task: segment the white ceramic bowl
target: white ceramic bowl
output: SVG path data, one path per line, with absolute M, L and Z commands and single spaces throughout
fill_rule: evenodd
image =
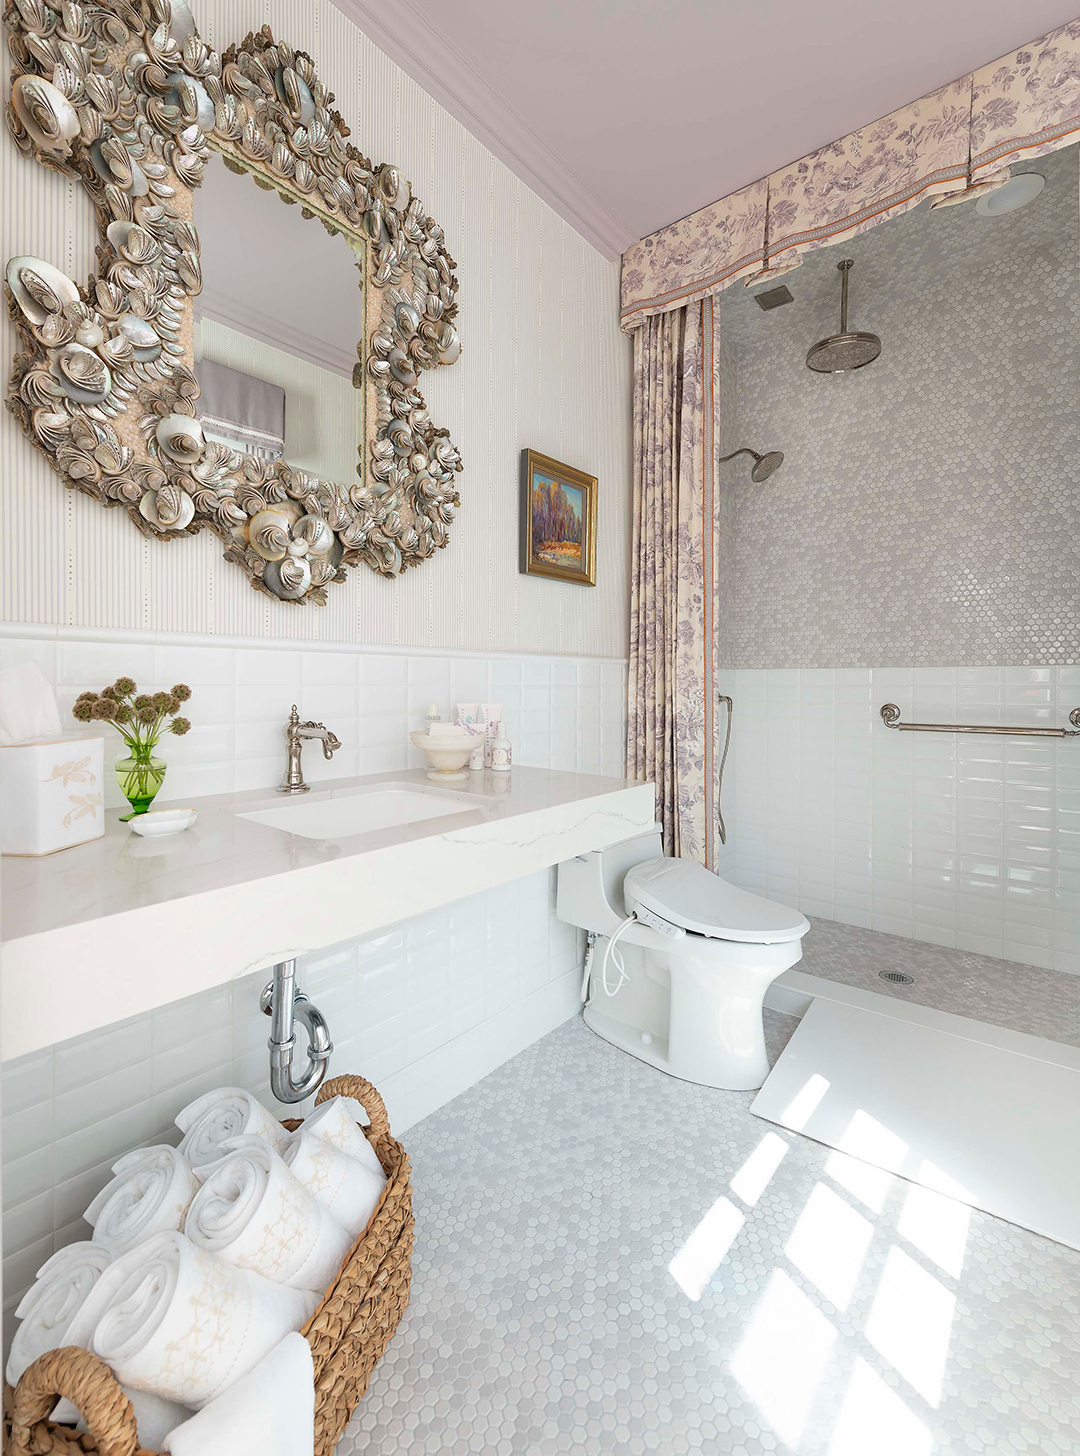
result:
M 198 809 L 180 808 L 168 810 L 151 810 L 128 821 L 128 827 L 142 837 L 161 837 L 182 832 L 195 823 L 199 813 Z
M 413 744 L 425 753 L 433 770 L 442 773 L 451 773 L 463 768 L 477 743 L 482 740 L 478 734 L 468 734 L 463 731 L 459 738 L 450 734 L 433 735 L 414 730 L 410 735 Z

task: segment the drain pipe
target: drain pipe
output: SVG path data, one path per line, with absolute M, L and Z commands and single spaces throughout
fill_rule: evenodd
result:
M 296 987 L 296 959 L 292 958 L 275 965 L 273 980 L 263 989 L 260 999 L 261 1010 L 272 1019 L 271 1034 L 267 1044 L 270 1055 L 270 1086 L 276 1100 L 288 1104 L 300 1102 L 315 1092 L 323 1081 L 333 1049 L 325 1019 L 315 1005 Z M 292 1065 L 296 1044 L 295 1023 L 298 1019 L 305 1028 L 308 1036 L 308 1062 L 299 1080 L 293 1078 Z

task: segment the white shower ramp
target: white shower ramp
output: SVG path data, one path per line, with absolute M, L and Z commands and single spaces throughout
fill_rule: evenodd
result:
M 754 1114 L 880 1168 L 1079 1250 L 1080 1238 L 1080 1049 L 919 1006 L 904 1005 L 862 993 L 864 1002 L 884 1002 L 884 1010 L 827 999 L 814 999 L 751 1107 Z

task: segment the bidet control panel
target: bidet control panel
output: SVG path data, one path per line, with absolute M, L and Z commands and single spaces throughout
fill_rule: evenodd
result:
M 639 904 L 634 907 L 634 914 L 639 922 L 672 939 L 684 937 L 686 933 L 685 929 L 670 922 Z

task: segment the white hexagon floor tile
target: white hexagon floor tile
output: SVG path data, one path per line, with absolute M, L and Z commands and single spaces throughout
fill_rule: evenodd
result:
M 750 1116 L 751 1094 L 717 1092 L 674 1080 L 609 1046 L 576 1019 L 540 1041 L 411 1130 L 405 1140 L 413 1161 L 417 1235 L 412 1303 L 340 1445 L 337 1456 L 557 1456 L 797 1453 L 801 1456 L 1006 1456 L 1076 1452 L 1080 1421 L 1080 1254 L 881 1172 Z M 796 1023 L 768 1012 L 771 1049 L 777 1054 Z

